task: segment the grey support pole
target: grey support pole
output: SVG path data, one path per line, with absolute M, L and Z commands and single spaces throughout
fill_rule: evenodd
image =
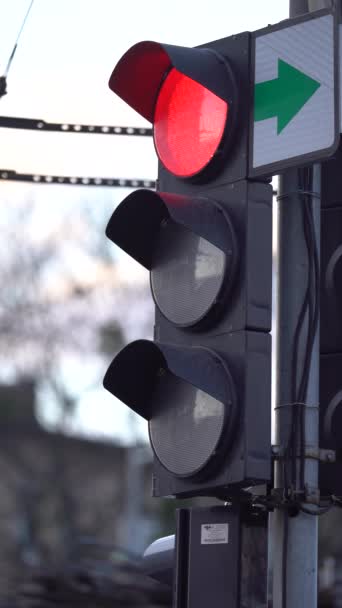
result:
M 292 403 L 292 362 L 295 330 L 306 291 L 308 279 L 308 259 L 303 228 L 303 198 L 300 192 L 299 173 L 297 168 L 286 172 L 279 181 L 278 216 L 278 261 L 277 304 L 277 347 L 275 424 L 276 444 L 282 446 L 286 445 L 294 407 L 287 405 Z M 317 579 L 318 517 L 301 512 L 293 517 L 281 509 L 276 509 L 273 515 L 272 521 L 271 542 L 273 554 L 273 608 L 317 608 Z M 317 331 L 311 359 L 305 410 L 305 444 L 318 447 L 319 423 L 318 407 L 319 399 L 319 331 Z M 309 190 L 316 194 L 309 199 L 313 212 L 318 252 L 320 232 L 320 165 L 315 165 L 312 170 L 312 176 Z M 290 0 L 290 18 L 303 13 L 327 7 L 327 0 Z M 307 459 L 305 463 L 305 485 L 308 491 L 314 492 L 318 485 L 318 461 Z M 277 462 L 275 466 L 275 488 L 282 488 L 284 484 L 282 462 Z M 303 366 L 303 346 L 299 351 L 297 370 L 300 377 Z M 306 325 L 302 333 L 306 334 Z

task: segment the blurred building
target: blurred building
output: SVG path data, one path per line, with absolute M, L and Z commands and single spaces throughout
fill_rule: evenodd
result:
M 105 547 L 110 551 L 119 545 L 132 553 L 141 551 L 159 531 L 156 505 L 150 496 L 151 461 L 143 445 L 134 449 L 95 440 L 88 440 L 45 431 L 38 423 L 35 416 L 35 387 L 32 381 L 24 381 L 14 386 L 0 386 L 0 595 L 30 568 L 61 563 L 71 558 L 77 561 L 92 548 Z

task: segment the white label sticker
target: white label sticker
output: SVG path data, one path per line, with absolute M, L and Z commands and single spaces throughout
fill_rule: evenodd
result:
M 228 523 L 223 523 L 215 524 L 212 523 L 208 524 L 201 524 L 201 544 L 228 544 L 228 532 L 229 528 Z

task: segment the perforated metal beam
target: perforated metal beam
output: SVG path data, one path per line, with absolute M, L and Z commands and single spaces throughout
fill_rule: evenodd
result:
M 155 189 L 155 182 L 151 180 L 113 178 L 101 177 L 64 176 L 34 174 L 28 173 L 20 173 L 12 170 L 4 169 L 0 169 L 0 180 L 7 181 L 11 181 L 30 182 L 40 184 L 50 184 L 78 186 L 116 187 L 133 188 L 146 188 Z
M 34 130 L 52 132 L 77 133 L 115 135 L 152 136 L 152 128 L 118 126 L 96 125 L 87 125 L 76 123 L 61 123 L 47 122 L 41 119 L 36 119 L 4 116 L 0 116 L 0 127 L 27 130 Z

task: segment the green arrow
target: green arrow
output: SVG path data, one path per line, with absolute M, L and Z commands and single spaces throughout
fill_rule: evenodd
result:
M 260 121 L 265 120 L 276 116 L 278 120 L 277 125 L 277 134 L 279 134 L 302 108 L 320 86 L 321 84 L 304 73 L 282 60 L 278 58 L 278 77 L 275 79 L 255 84 L 254 107 L 254 121 Z

